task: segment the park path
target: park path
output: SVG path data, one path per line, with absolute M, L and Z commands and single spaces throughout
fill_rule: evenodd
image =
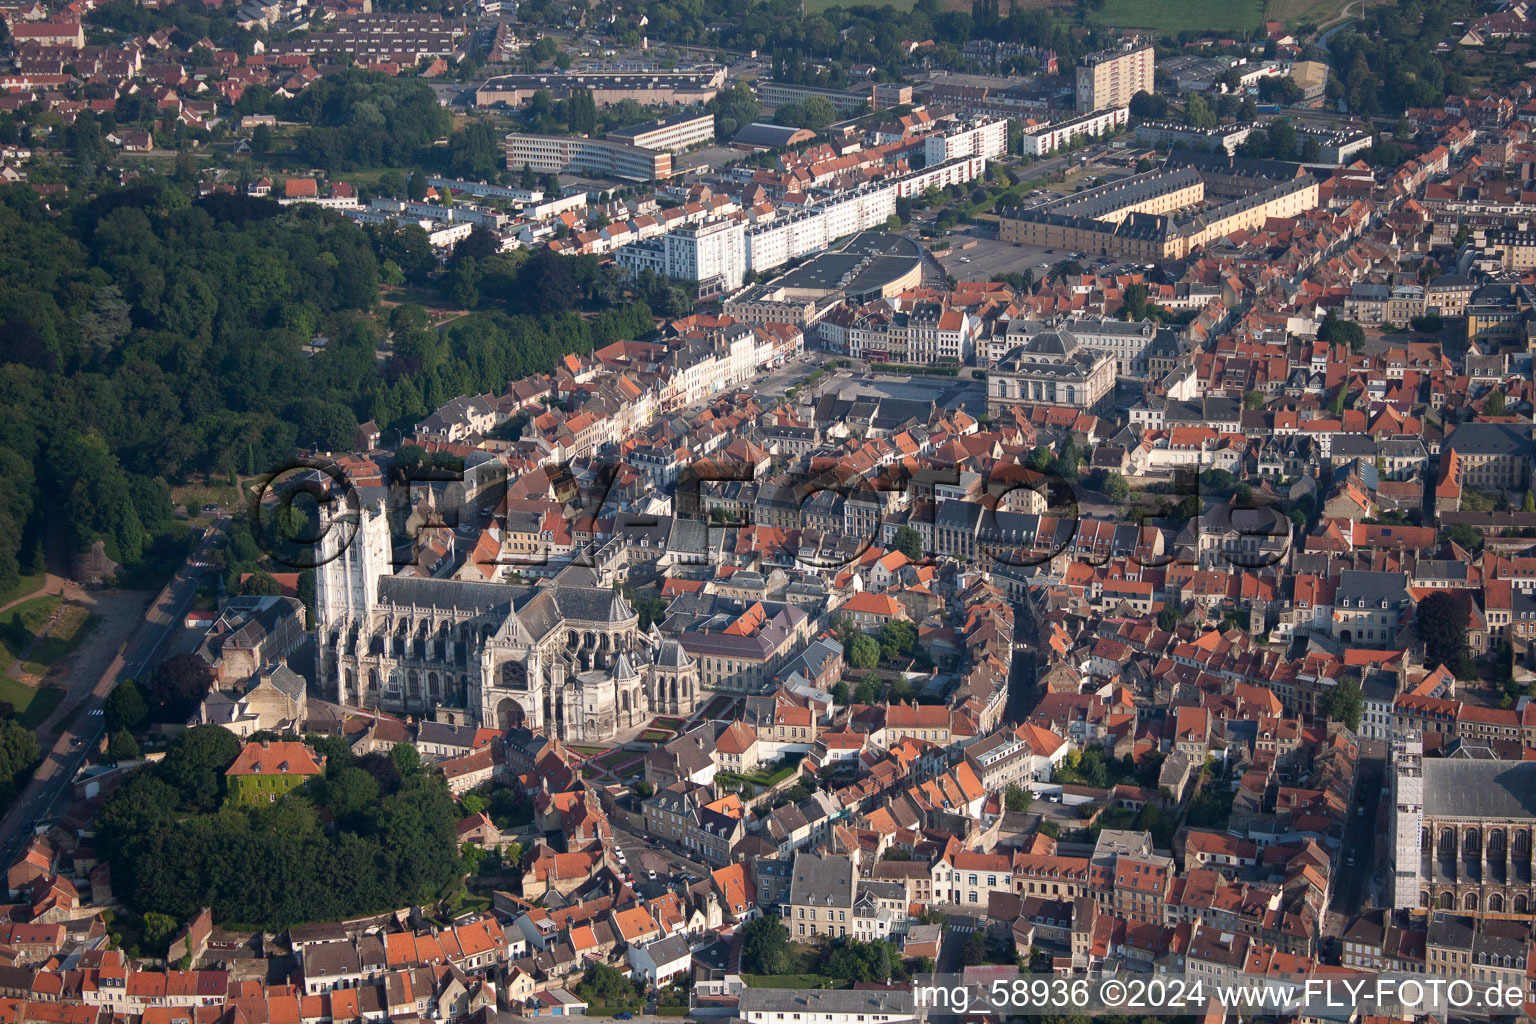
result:
M 146 610 L 156 595 L 147 592 L 113 589 L 91 590 L 49 572 L 40 589 L 0 605 L 0 614 L 24 602 L 45 596 L 57 596 L 82 606 L 97 619 L 78 647 L 61 661 L 52 681 L 67 691 L 59 704 L 35 730 L 41 741 L 60 732 L 63 724 L 60 719 L 75 712 L 82 700 L 89 696 L 96 683 L 125 641 L 143 622 Z M 37 642 L 36 637 L 26 651 L 19 653 L 7 670 L 7 674 L 21 681 L 20 670 Z
M 46 574 L 43 586 L 37 590 L 20 596 L 0 605 L 0 614 L 28 601 L 44 596 L 64 593 L 66 587 L 74 587 L 73 583 L 51 574 Z

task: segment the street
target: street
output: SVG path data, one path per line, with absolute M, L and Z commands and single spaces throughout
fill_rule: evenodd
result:
M 653 839 L 639 835 L 614 823 L 612 827 L 615 842 L 624 853 L 629 867 L 638 884 L 646 880 L 648 870 L 656 871 L 658 881 L 664 881 L 667 877 L 684 873 L 690 873 L 699 879 L 707 878 L 713 869 L 702 863 L 684 856 L 671 847 L 661 845 Z
M 978 919 L 969 915 L 957 913 L 951 913 L 945 915 L 940 951 L 935 967 L 936 973 L 945 974 L 959 973 L 963 967 L 962 961 L 964 948 L 971 935 L 979 925 Z
M 1375 844 L 1385 768 L 1384 756 L 1369 756 L 1362 750 L 1357 773 L 1354 807 L 1346 824 L 1340 860 L 1336 867 L 1327 934 L 1341 934 L 1345 923 L 1365 904 L 1370 902 L 1376 864 Z
M 159 594 L 140 625 L 98 679 L 86 700 L 79 705 L 74 722 L 62 723 L 60 733 L 53 747 L 46 752 L 36 772 L 0 823 L 5 863 L 9 865 L 39 828 L 51 819 L 60 794 L 69 786 L 90 752 L 96 749 L 105 730 L 104 716 L 98 713 L 107 694 L 122 678 L 142 679 L 153 666 L 164 644 L 180 627 L 181 620 L 201 584 L 204 569 L 184 565 Z M 223 517 L 212 524 L 198 544 L 188 562 L 204 560 L 213 540 L 228 524 Z

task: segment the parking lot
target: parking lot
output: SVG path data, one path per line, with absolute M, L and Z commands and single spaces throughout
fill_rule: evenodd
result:
M 1060 261 L 1074 259 L 1072 251 L 1006 243 L 993 239 L 955 236 L 951 238 L 957 247 L 938 258 L 947 273 L 959 281 L 987 281 L 1002 273 L 1021 273 L 1028 268 L 1037 280 L 1043 279 L 1049 268 Z M 1118 260 L 1099 262 L 1104 258 L 1093 254 L 1084 254 L 1076 259 L 1087 270 L 1096 270 L 1102 273 L 1132 273 L 1145 271 L 1142 266 Z M 976 244 L 962 250 L 957 246 L 972 241 Z
M 1044 249 L 1033 246 L 1017 246 L 988 238 L 953 238 L 955 246 L 951 251 L 937 257 L 947 273 L 961 281 L 969 280 L 986 281 L 1001 273 L 1021 273 L 1027 269 L 1032 271 L 1037 279 L 1043 276 L 1044 270 L 1040 265 L 1065 257 L 1056 255 L 1046 255 Z M 975 245 L 964 249 L 958 247 L 973 240 Z

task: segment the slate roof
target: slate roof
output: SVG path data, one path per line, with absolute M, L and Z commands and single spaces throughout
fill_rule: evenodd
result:
M 1426 758 L 1423 763 L 1425 817 L 1524 819 L 1536 817 L 1536 761 L 1521 762 L 1441 759 Z
M 1485 422 L 1473 422 L 1460 425 L 1446 440 L 1445 446 L 1462 453 L 1477 455 L 1504 455 L 1529 457 L 1536 452 L 1536 444 L 1531 439 L 1531 429 L 1529 425 Z

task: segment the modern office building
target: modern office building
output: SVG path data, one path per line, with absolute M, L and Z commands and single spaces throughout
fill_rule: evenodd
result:
M 958 130 L 930 134 L 925 141 L 925 166 L 935 166 L 961 157 L 976 156 L 992 159 L 1005 155 L 1007 148 L 1007 121 L 999 118 L 989 118 L 966 126 Z
M 571 173 L 643 181 L 666 179 L 672 174 L 672 158 L 669 152 L 649 149 L 609 139 L 594 139 L 578 136 L 561 136 L 526 133 L 510 133 L 505 138 L 507 167 L 515 172 L 528 165 L 537 174 Z
M 1126 106 L 1138 91 L 1154 92 L 1154 46 L 1148 42 L 1098 52 L 1084 56 L 1078 61 L 1076 80 L 1076 109 L 1081 112 Z
M 707 289 L 714 294 L 740 289 L 745 273 L 745 226 L 744 222 L 723 219 L 678 229 L 664 236 L 667 275 L 676 279 L 698 281 L 702 292 Z
M 681 153 L 695 146 L 714 142 L 715 136 L 713 115 L 699 111 L 686 111 L 671 116 L 606 133 L 607 139 L 646 149 Z
M 771 108 L 794 104 L 802 104 L 813 96 L 827 99 L 839 116 L 846 116 L 860 113 L 869 108 L 872 94 L 868 91 L 853 92 L 770 81 L 759 81 L 753 84 L 758 98 L 763 106 Z
M 501 76 L 489 79 L 475 91 L 476 106 L 508 105 L 518 106 L 529 101 L 539 90 L 548 90 L 555 99 L 565 99 L 578 89 L 591 90 L 596 106 L 611 106 L 629 98 L 645 106 L 691 105 L 708 103 L 725 84 L 725 68 L 712 65 L 686 71 L 602 72 L 558 72 Z
M 1199 128 L 1175 122 L 1142 121 L 1136 127 L 1135 134 L 1138 141 L 1171 148 L 1183 146 L 1191 149 L 1213 151 L 1220 149 L 1230 157 L 1258 125 L 1251 123 L 1239 123 L 1211 128 Z
M 1083 114 L 1064 120 L 1052 122 L 1025 130 L 1022 139 L 1022 150 L 1025 155 L 1041 157 L 1070 145 L 1077 139 L 1083 137 L 1098 137 L 1125 126 L 1128 122 L 1128 107 L 1121 106 Z

